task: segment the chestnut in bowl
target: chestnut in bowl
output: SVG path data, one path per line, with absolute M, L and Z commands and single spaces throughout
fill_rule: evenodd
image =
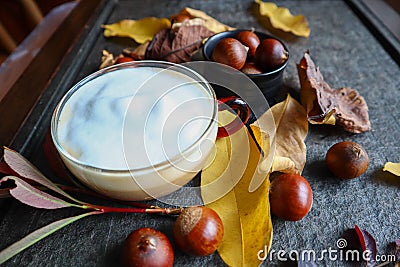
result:
M 285 51 L 286 60 L 274 69 L 270 69 L 266 70 L 259 66 L 254 65 L 255 58 L 248 57 L 243 72 L 258 86 L 270 105 L 272 105 L 282 100 L 286 95 L 281 93 L 283 78 L 283 73 L 288 63 L 289 57 L 289 53 L 287 47 L 282 41 L 271 35 L 257 31 L 252 31 L 259 37 L 261 44 L 266 39 L 274 39 L 281 43 Z M 224 38 L 237 38 L 238 34 L 245 31 L 251 31 L 246 29 L 237 29 L 235 30 L 218 33 L 208 38 L 202 49 L 203 59 L 209 61 L 213 61 L 213 54 L 215 46 Z M 258 69 L 254 69 L 255 66 Z

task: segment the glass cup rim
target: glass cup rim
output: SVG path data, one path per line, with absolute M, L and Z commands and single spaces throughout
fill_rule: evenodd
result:
M 159 170 L 169 166 L 185 157 L 181 156 L 186 154 L 197 148 L 197 146 L 212 129 L 216 119 L 217 119 L 218 108 L 216 94 L 208 81 L 201 75 L 197 72 L 183 65 L 165 61 L 143 60 L 117 64 L 101 69 L 85 77 L 72 86 L 64 95 L 58 103 L 52 114 L 50 129 L 50 132 L 53 143 L 59 153 L 73 163 L 92 170 L 112 173 L 139 172 L 144 172 L 148 170 L 155 169 Z M 107 73 L 120 70 L 121 69 L 134 68 L 137 67 L 157 67 L 163 69 L 168 69 L 172 68 L 182 74 L 194 79 L 197 82 L 207 91 L 214 100 L 212 115 L 212 117 L 207 127 L 201 135 L 192 145 L 185 149 L 179 154 L 173 157 L 149 166 L 131 169 L 116 169 L 104 168 L 84 162 L 70 155 L 61 145 L 58 139 L 58 121 L 64 106 L 75 92 L 84 85 L 93 80 Z

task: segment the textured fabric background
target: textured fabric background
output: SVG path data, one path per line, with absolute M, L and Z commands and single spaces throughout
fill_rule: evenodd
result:
M 313 208 L 306 218 L 298 222 L 286 222 L 273 217 L 274 233 L 272 249 L 285 251 L 311 249 L 318 253 L 325 249 L 337 249 L 336 243 L 346 230 L 358 225 L 375 236 L 381 254 L 390 254 L 392 242 L 400 237 L 400 213 L 399 202 L 400 179 L 381 170 L 386 161 L 400 162 L 400 69 L 357 17 L 343 1 L 279 1 L 279 5 L 287 7 L 295 14 L 305 14 L 312 32 L 309 38 L 298 38 L 291 35 L 272 31 L 286 43 L 290 52 L 290 61 L 284 75 L 284 87 L 295 96 L 299 88 L 296 66 L 305 51 L 310 50 L 313 60 L 320 68 L 327 82 L 334 88 L 348 86 L 358 89 L 368 103 L 372 131 L 357 135 L 351 134 L 333 126 L 310 126 L 307 141 L 307 162 L 303 174 L 309 181 L 314 192 Z M 171 237 L 173 220 L 167 217 L 135 214 L 110 214 L 86 218 L 64 228 L 10 260 L 3 266 L 115 266 L 119 261 L 120 243 L 132 230 L 145 226 L 157 228 Z M 84 57 L 85 64 L 77 65 L 80 69 L 67 84 L 53 85 L 54 90 L 67 90 L 70 85 L 96 70 L 100 63 L 101 49 L 107 49 L 115 53 L 133 42 L 119 39 L 104 39 L 99 25 L 128 18 L 137 19 L 148 16 L 168 17 L 186 6 L 202 10 L 226 24 L 240 28 L 254 28 L 261 31 L 266 31 L 255 16 L 252 1 L 171 0 L 167 1 L 118 1 L 110 14 L 101 14 L 91 31 L 93 43 L 86 44 L 86 52 L 77 51 L 77 58 L 70 58 L 69 66 L 73 67 L 78 57 Z M 4 248 L 32 231 L 50 222 L 82 211 L 71 209 L 54 211 L 36 210 L 11 199 L 2 202 L 0 217 L 0 249 Z M 370 166 L 365 174 L 355 180 L 341 181 L 331 175 L 324 164 L 325 153 L 332 144 L 344 140 L 356 141 L 364 146 L 370 156 Z M 186 256 L 176 250 L 175 266 L 219 266 L 224 265 L 217 253 L 203 258 Z M 42 134 L 34 138 L 36 150 L 30 153 L 30 158 L 44 170 L 46 166 L 39 144 L 44 139 Z M 335 266 L 354 265 L 341 262 L 331 262 L 326 258 L 320 262 L 319 266 Z M 280 262 L 275 256 L 272 262 L 266 262 L 264 266 L 288 266 L 288 262 Z M 45 171 L 50 177 L 51 172 Z

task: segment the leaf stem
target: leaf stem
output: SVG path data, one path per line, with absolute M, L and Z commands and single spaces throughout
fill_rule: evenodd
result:
M 67 185 L 57 184 L 61 189 L 65 191 L 79 193 L 100 198 L 102 199 L 111 200 L 109 198 L 103 195 L 97 193 L 93 191 L 87 189 L 70 186 Z M 136 202 L 132 201 L 124 201 L 115 199 L 111 199 L 112 201 L 140 208 L 148 209 L 153 208 L 158 208 L 158 207 L 143 203 Z
M 142 213 L 155 214 L 174 215 L 178 215 L 182 212 L 183 208 L 162 208 L 158 207 L 146 208 L 126 208 L 116 207 L 100 206 L 88 204 L 87 207 L 88 208 L 94 209 L 103 213 Z

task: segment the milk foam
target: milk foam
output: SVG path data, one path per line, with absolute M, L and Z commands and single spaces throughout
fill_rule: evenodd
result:
M 193 79 L 185 75 L 171 70 L 154 67 L 142 67 L 140 68 L 128 68 L 106 73 L 85 84 L 74 93 L 66 103 L 60 115 L 57 133 L 60 144 L 70 155 L 82 162 L 99 168 L 120 170 L 125 169 L 134 169 L 146 167 L 174 158 L 193 145 L 204 133 L 212 120 L 214 111 L 214 99 L 204 88 Z

